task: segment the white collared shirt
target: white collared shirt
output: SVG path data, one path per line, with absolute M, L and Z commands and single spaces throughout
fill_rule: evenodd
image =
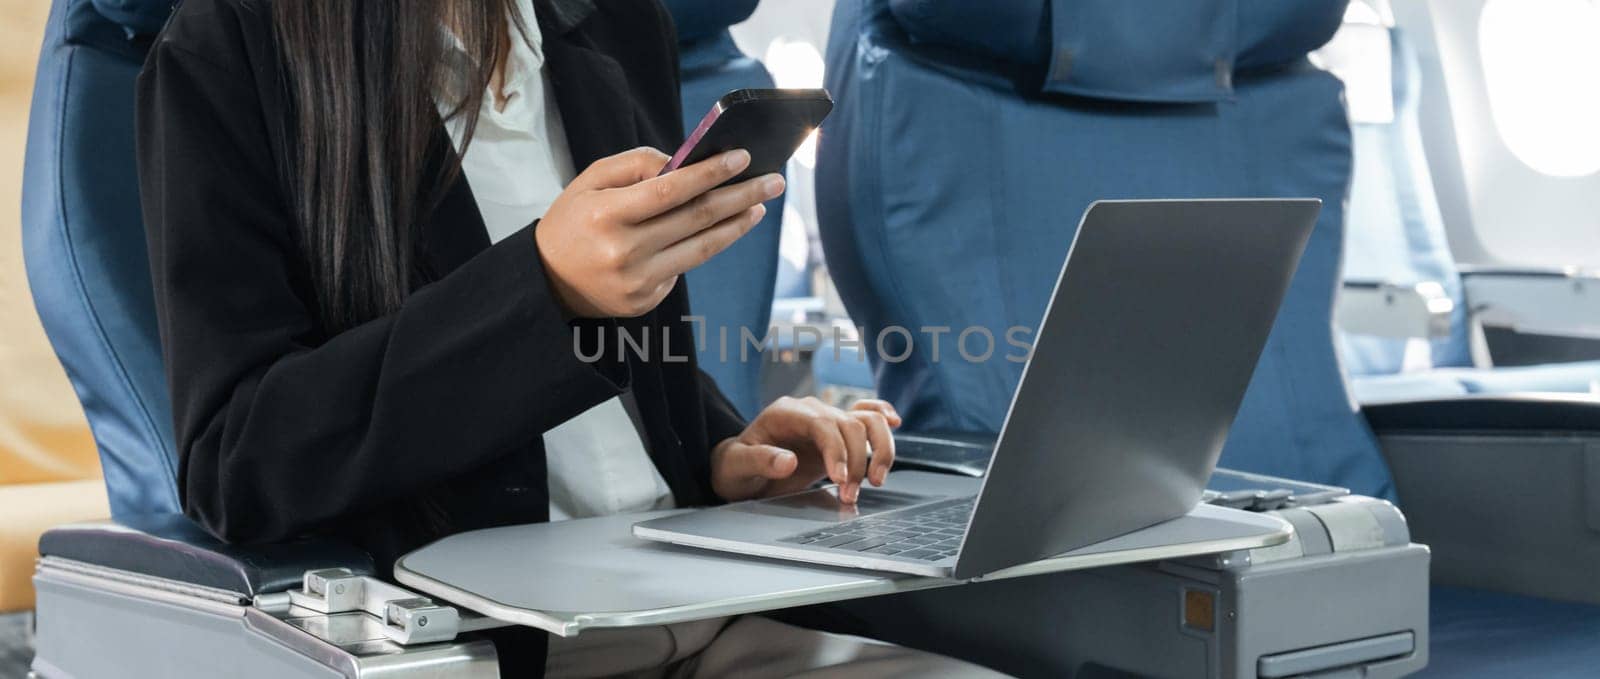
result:
M 525 42 L 514 28 L 501 89 L 502 109 L 492 91 L 486 95 L 473 138 L 461 162 L 492 243 L 502 240 L 541 217 L 575 175 L 559 111 L 552 97 L 542 49 L 542 39 L 530 0 L 517 0 L 526 30 Z M 546 451 L 551 521 L 672 507 L 674 502 L 669 488 L 647 454 L 638 429 L 619 398 L 612 398 L 543 434 Z M 459 117 L 445 124 L 459 151 L 464 126 Z M 441 101 L 441 115 L 449 112 Z

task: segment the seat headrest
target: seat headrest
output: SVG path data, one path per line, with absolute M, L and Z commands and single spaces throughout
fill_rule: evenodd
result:
M 964 2 L 960 0 L 888 0 L 888 7 L 897 22 L 914 42 L 943 46 L 1023 65 L 1040 65 L 1050 52 L 1049 0 L 993 0 L 981 3 Z
M 1167 102 L 1215 101 L 1231 95 L 1233 73 L 1239 70 L 1285 63 L 1298 59 L 1328 40 L 1338 28 L 1347 0 L 1172 0 L 1132 3 L 1122 0 L 989 0 L 977 4 L 968 0 L 887 0 L 888 10 L 913 42 L 940 46 L 1028 67 L 1044 73 L 1040 91 L 1119 100 Z
M 675 22 L 680 43 L 692 42 L 715 35 L 748 18 L 754 12 L 759 0 L 665 0 L 665 4 Z
M 131 35 L 154 35 L 161 30 L 179 0 L 92 0 L 95 9 L 103 17 L 121 26 Z

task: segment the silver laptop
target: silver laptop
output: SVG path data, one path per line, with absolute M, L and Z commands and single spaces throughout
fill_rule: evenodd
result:
M 1069 551 L 1185 515 L 1202 495 L 1321 207 L 1316 199 L 1100 201 L 1085 212 L 1047 308 L 983 478 L 912 473 L 891 476 L 883 489 L 864 487 L 855 506 L 840 503 L 833 485 L 779 497 L 698 510 L 634 524 L 633 533 L 640 538 L 751 555 L 876 570 L 965 579 Z

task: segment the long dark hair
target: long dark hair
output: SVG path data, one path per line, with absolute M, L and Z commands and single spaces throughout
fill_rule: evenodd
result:
M 310 267 L 323 331 L 333 334 L 396 309 L 414 284 L 420 226 L 442 191 L 460 170 L 459 162 L 448 163 L 437 173 L 429 173 L 427 158 L 439 120 L 438 97 L 444 96 L 453 106 L 445 118 L 459 117 L 469 141 L 496 64 L 508 50 L 510 35 L 527 36 L 513 0 L 273 0 L 272 14 L 293 116 L 288 135 L 290 146 L 285 179 L 294 205 L 300 248 Z

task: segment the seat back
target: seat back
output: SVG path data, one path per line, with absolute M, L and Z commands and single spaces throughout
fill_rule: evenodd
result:
M 1407 285 L 1430 281 L 1439 283 L 1455 306 L 1448 335 L 1430 340 L 1429 364 L 1433 367 L 1468 367 L 1472 365 L 1468 334 L 1467 305 L 1463 299 L 1461 278 L 1449 246 L 1423 147 L 1418 108 L 1421 87 L 1416 52 L 1402 31 L 1377 24 L 1349 24 L 1341 31 L 1361 44 L 1363 58 L 1381 62 L 1373 54 L 1386 50 L 1389 56 L 1387 69 L 1391 115 L 1356 116 L 1352 123 L 1353 169 L 1343 269 L 1345 279 L 1373 280 Z M 1340 347 L 1344 366 L 1354 376 L 1400 373 L 1405 365 L 1407 339 L 1352 335 L 1340 331 Z
M 1309 65 L 1304 55 L 1331 36 L 1343 14 L 1344 0 L 1173 0 L 1158 11 L 1113 0 L 1014 0 L 972 4 L 956 0 L 841 0 L 836 7 L 827 55 L 828 85 L 838 105 L 820 140 L 818 178 L 819 225 L 830 270 L 854 321 L 863 326 L 879 392 L 898 406 L 911 428 L 994 432 L 1000 425 L 1023 365 L 1005 360 L 1007 329 L 1037 326 L 1082 211 L 1095 199 L 1312 196 L 1324 200 L 1322 213 L 1222 454 L 1224 466 L 1337 485 L 1380 497 L 1393 496 L 1392 481 L 1371 435 L 1347 394 L 1333 344 L 1331 313 L 1339 267 L 1350 166 L 1350 135 L 1337 79 Z M 1001 344 L 989 361 L 970 361 L 956 354 L 957 332 L 982 327 Z M 904 360 L 905 336 L 884 329 L 901 327 L 915 334 L 914 349 Z M 982 354 L 981 334 L 973 332 L 970 354 Z M 947 327 L 937 354 L 928 338 Z
M 749 418 L 762 407 L 760 392 L 761 360 L 740 361 L 741 330 L 747 330 L 757 337 L 763 337 L 769 324 L 779 263 L 778 252 L 783 205 L 782 198 L 769 202 L 767 216 L 745 236 L 704 265 L 686 275 L 694 314 L 704 320 L 696 322 L 698 363 L 716 381 L 726 396 Z M 680 48 L 681 90 L 685 131 L 692 130 L 720 97 L 733 89 L 773 87 L 773 79 L 763 65 L 740 51 L 727 28 L 751 16 L 759 0 L 665 0 L 676 23 Z
M 137 188 L 134 143 L 134 83 L 151 36 L 158 32 L 173 4 L 168 0 L 56 0 L 51 10 L 42 47 L 29 122 L 22 201 L 23 248 L 29 283 L 42 324 L 80 400 L 97 443 L 113 516 L 178 511 L 175 451 Z

